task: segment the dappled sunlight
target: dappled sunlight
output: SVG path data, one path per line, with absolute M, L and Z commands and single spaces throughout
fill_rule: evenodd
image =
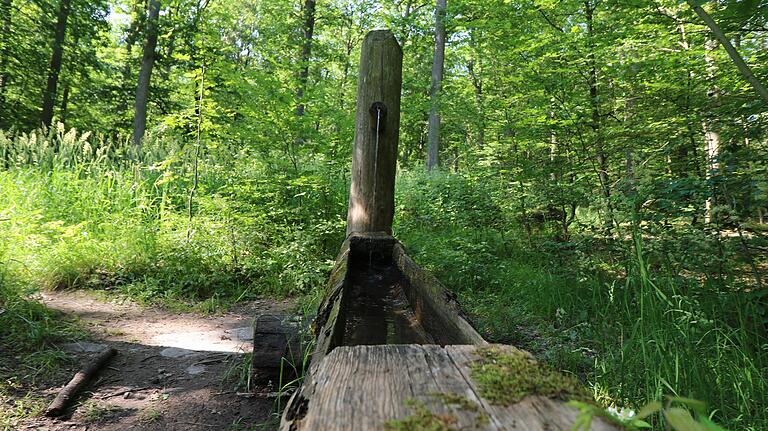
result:
M 128 303 L 119 304 L 102 301 L 85 292 L 50 292 L 40 294 L 41 300 L 52 309 L 79 316 L 85 323 L 97 328 L 102 325 L 110 327 L 102 334 L 107 339 L 123 341 L 139 341 L 148 346 L 170 347 L 195 351 L 226 352 L 241 353 L 250 351 L 253 347 L 252 340 L 251 317 L 223 315 L 212 319 L 193 314 L 165 312 L 152 309 L 144 309 L 136 305 Z

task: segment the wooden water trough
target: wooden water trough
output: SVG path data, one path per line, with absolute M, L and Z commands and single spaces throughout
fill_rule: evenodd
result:
M 299 390 L 292 397 L 282 417 L 280 430 L 469 430 L 571 430 L 577 419 L 577 408 L 564 405 L 566 400 L 581 394 L 573 380 L 540 366 L 529 354 L 508 346 L 488 344 L 466 319 L 454 297 L 433 276 L 418 266 L 407 254 L 402 244 L 391 236 L 400 103 L 402 52 L 391 31 L 370 31 L 362 44 L 347 235 L 337 258 L 313 326 L 315 342 L 309 369 Z M 598 418 L 592 422 L 591 430 L 615 430 L 614 426 Z

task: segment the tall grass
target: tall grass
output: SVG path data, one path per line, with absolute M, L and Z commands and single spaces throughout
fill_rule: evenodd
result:
M 706 401 L 715 420 L 733 429 L 768 430 L 768 344 L 762 306 L 756 299 L 751 279 L 742 275 L 744 263 L 737 259 L 738 244 L 681 227 L 664 235 L 651 235 L 638 222 L 625 225 L 625 240 L 609 240 L 584 233 L 574 235 L 570 243 L 549 242 L 546 235 L 539 236 L 532 247 L 524 239 L 523 229 L 511 224 L 488 228 L 484 218 L 497 218 L 503 207 L 488 208 L 486 196 L 494 195 L 493 186 L 455 175 L 427 182 L 409 175 L 398 192 L 401 217 L 395 231 L 413 255 L 458 294 L 488 339 L 523 346 L 560 368 L 579 374 L 590 384 L 601 403 L 638 408 L 653 400 L 663 401 L 665 396 L 684 396 Z M 724 249 L 722 258 L 717 255 L 718 246 Z M 655 425 L 662 427 L 660 415 Z
M 326 181 L 327 172 L 307 169 L 302 176 L 270 175 L 270 181 L 263 181 L 265 166 L 256 163 L 246 154 L 219 156 L 204 154 L 199 173 L 201 185 L 190 201 L 193 150 L 173 138 L 151 137 L 145 142 L 142 163 L 138 163 L 126 141 L 59 128 L 8 137 L 0 134 L 0 158 L 8 167 L 0 172 L 0 218 L 5 220 L 10 245 L 7 253 L 14 258 L 5 263 L 14 282 L 42 288 L 91 288 L 113 289 L 144 301 L 225 299 L 236 300 L 266 295 L 285 296 L 307 293 L 323 282 L 332 257 L 344 231 L 336 204 L 338 191 Z M 323 206 L 332 207 L 318 213 Z

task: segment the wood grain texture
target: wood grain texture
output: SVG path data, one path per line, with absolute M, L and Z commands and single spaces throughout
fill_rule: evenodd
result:
M 487 344 L 482 337 L 467 320 L 456 299 L 434 276 L 415 263 L 406 253 L 401 243 L 396 242 L 392 249 L 392 257 L 393 261 L 409 282 L 409 287 L 405 293 L 415 314 L 425 329 L 435 337 L 435 342 L 442 345 L 453 344 Z
M 355 132 L 352 160 L 352 176 L 347 221 L 347 234 L 354 232 L 373 232 L 382 231 L 390 234 L 394 212 L 394 191 L 400 119 L 400 105 L 402 81 L 402 51 L 392 32 L 388 30 L 374 30 L 367 34 L 362 44 L 357 93 Z M 378 106 L 382 108 L 381 118 L 372 113 L 372 106 Z
M 553 431 L 571 430 L 577 413 L 574 408 L 566 406 L 564 401 L 538 396 L 527 396 L 521 402 L 511 405 L 495 405 L 482 398 L 480 390 L 471 377 L 470 363 L 478 358 L 474 353 L 478 346 L 456 345 L 443 348 L 435 345 L 377 345 L 373 346 L 341 346 L 331 351 L 314 370 L 304 389 L 301 413 L 282 423 L 281 430 L 383 430 L 388 420 L 404 420 L 415 412 L 414 401 L 437 417 L 449 418 L 449 429 Z M 597 431 L 610 431 L 620 429 L 596 417 L 590 430 Z M 512 347 L 497 345 L 501 351 L 518 351 Z M 460 403 L 454 402 L 451 398 L 465 400 Z

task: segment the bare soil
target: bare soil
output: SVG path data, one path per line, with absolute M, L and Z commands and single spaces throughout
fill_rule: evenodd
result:
M 225 376 L 246 368 L 244 353 L 252 349 L 252 321 L 257 315 L 269 313 L 286 313 L 291 306 L 289 302 L 259 301 L 241 305 L 224 314 L 207 316 L 156 309 L 143 308 L 133 304 L 108 302 L 87 292 L 47 292 L 39 298 L 49 307 L 80 319 L 91 335 L 88 340 L 57 346 L 73 355 L 72 367 L 62 380 L 41 391 L 50 400 L 82 364 L 102 349 L 113 346 L 119 353 L 80 396 L 66 416 L 58 419 L 40 417 L 27 420 L 18 426 L 20 430 L 63 430 L 74 431 L 97 430 L 255 430 L 276 428 L 276 393 L 270 385 L 256 387 L 250 392 L 239 392 L 232 381 L 225 381 Z

